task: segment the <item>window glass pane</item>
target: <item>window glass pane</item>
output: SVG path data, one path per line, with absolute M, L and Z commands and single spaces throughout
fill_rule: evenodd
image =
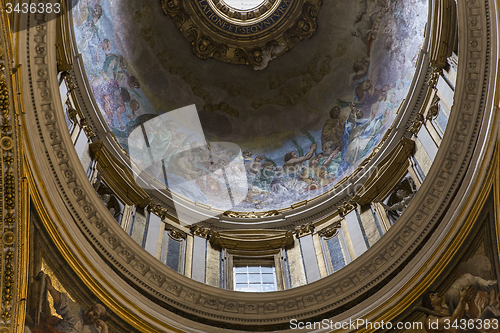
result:
M 264 267 L 266 266 L 262 267 L 261 268 L 262 273 L 271 273 L 272 275 L 274 268 L 275 267 Z
M 265 283 L 274 283 L 274 276 L 271 272 L 271 274 L 262 274 L 262 282 Z
M 274 267 L 264 266 L 234 266 L 233 268 L 234 290 L 238 291 L 253 292 L 259 292 L 274 291 L 278 290 L 276 283 L 276 275 Z
M 276 285 L 274 284 L 264 284 L 262 285 L 263 289 L 262 291 L 265 292 L 276 291 Z
M 257 274 L 249 274 L 249 282 L 252 283 L 260 283 L 261 281 L 260 274 L 256 273 Z
M 262 285 L 260 284 L 250 284 L 248 288 L 249 291 L 254 292 L 262 292 Z
M 235 290 L 238 291 L 248 291 L 248 284 L 236 284 Z
M 436 123 L 438 124 L 441 131 L 441 134 L 443 134 L 446 129 L 448 120 L 448 116 L 440 109 L 440 113 L 439 111 L 437 118 L 435 120 Z
M 332 261 L 333 270 L 336 271 L 344 267 L 345 266 L 345 262 L 338 236 L 337 236 L 327 240 L 327 244 L 330 255 L 330 257 Z
M 181 249 L 182 243 L 171 238 L 170 238 L 168 242 L 167 252 L 166 259 L 166 265 L 176 271 L 179 271 L 180 265 L 180 259 Z
M 235 274 L 235 282 L 238 283 L 246 283 L 247 281 L 247 275 L 246 273 L 242 274 L 237 274 L 239 273 Z
M 230 6 L 236 9 L 243 10 L 248 10 L 259 6 L 260 4 L 264 3 L 264 0 L 224 0 L 225 3 Z
M 234 267 L 234 272 L 237 273 L 246 273 L 247 271 L 247 267 L 245 266 L 241 266 L 243 267 Z
M 260 273 L 260 266 L 256 266 L 256 267 L 249 266 L 248 269 L 249 273 Z

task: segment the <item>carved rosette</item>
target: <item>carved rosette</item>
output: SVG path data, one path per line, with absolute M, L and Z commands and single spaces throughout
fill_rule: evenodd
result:
M 312 37 L 317 27 L 316 19 L 321 5 L 321 0 L 268 0 L 258 7 L 247 11 L 239 11 L 226 5 L 224 1 L 218 0 L 191 0 L 187 1 L 173 0 L 161 0 L 162 8 L 165 14 L 171 16 L 179 30 L 189 41 L 192 45 L 194 54 L 202 59 L 213 58 L 229 63 L 250 65 L 256 70 L 265 69 L 270 61 L 283 54 L 292 48 L 303 39 Z

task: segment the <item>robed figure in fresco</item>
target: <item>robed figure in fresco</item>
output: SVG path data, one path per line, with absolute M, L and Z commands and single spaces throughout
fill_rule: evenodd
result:
M 107 309 L 102 305 L 97 303 L 93 303 L 89 310 L 84 311 L 81 306 L 70 298 L 68 294 L 59 291 L 52 285 L 52 281 L 50 277 L 41 271 L 35 279 L 39 281 L 41 286 L 41 297 L 39 301 L 38 311 L 35 313 L 33 318 L 28 314 L 27 316 L 25 333 L 108 333 L 108 327 L 105 321 L 107 318 Z M 51 315 L 46 307 L 47 303 L 47 292 L 53 298 L 53 306 L 57 313 L 61 318 Z

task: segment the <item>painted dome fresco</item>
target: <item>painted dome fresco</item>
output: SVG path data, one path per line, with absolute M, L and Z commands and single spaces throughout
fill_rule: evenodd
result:
M 285 209 L 298 202 L 316 197 L 329 190 L 358 167 L 381 141 L 390 127 L 411 84 L 427 21 L 427 0 L 347 0 L 323 1 L 316 17 L 317 29 L 312 37 L 301 41 L 290 50 L 275 58 L 272 50 L 264 56 L 267 66 L 255 67 L 228 63 L 215 59 L 201 59 L 193 54 L 193 47 L 176 26 L 179 22 L 163 12 L 161 2 L 157 0 L 128 1 L 118 0 L 80 0 L 73 9 L 73 20 L 78 46 L 95 100 L 109 129 L 130 156 L 138 173 L 144 172 L 176 194 L 219 210 L 251 212 Z M 247 7 L 265 5 L 267 1 L 235 1 Z

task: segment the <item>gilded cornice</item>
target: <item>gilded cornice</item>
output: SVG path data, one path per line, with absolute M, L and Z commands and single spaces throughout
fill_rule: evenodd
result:
M 341 205 L 337 208 L 339 216 L 340 216 L 343 218 L 357 207 L 356 203 L 351 197 L 351 199 Z
M 171 237 L 177 240 L 184 240 L 187 238 L 187 234 L 184 232 L 172 226 L 167 224 L 165 228 L 169 233 Z
M 287 231 L 269 230 L 239 230 L 217 231 L 213 232 L 210 237 L 210 241 L 212 245 L 227 249 L 245 251 L 261 251 L 284 248 L 294 244 L 292 231 Z
M 148 211 L 158 216 L 162 219 L 164 219 L 167 217 L 168 209 L 165 208 L 155 203 L 149 203 L 148 208 L 147 206 Z
M 265 3 L 256 10 L 242 11 L 236 11 L 220 0 L 196 0 L 190 1 L 168 0 L 162 0 L 161 5 L 165 14 L 171 16 L 174 22 L 186 39 L 191 43 L 194 54 L 202 59 L 213 58 L 229 63 L 249 65 L 258 70 L 267 67 L 269 61 L 283 54 L 292 48 L 303 39 L 311 37 L 315 32 L 317 27 L 316 20 L 321 4 L 321 0 L 276 0 Z

